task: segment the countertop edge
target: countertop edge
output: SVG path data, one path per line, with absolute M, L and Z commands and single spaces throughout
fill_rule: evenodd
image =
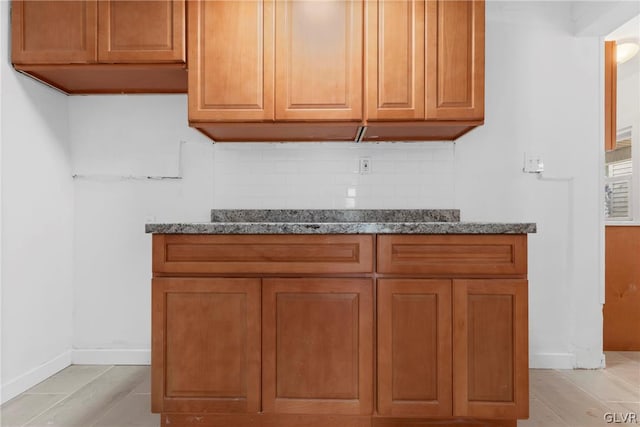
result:
M 238 222 L 225 223 L 221 222 L 193 222 L 189 223 L 150 223 L 145 225 L 145 232 L 151 234 L 532 234 L 537 232 L 536 223 L 511 223 L 453 222 L 370 223 L 348 223 L 260 223 Z

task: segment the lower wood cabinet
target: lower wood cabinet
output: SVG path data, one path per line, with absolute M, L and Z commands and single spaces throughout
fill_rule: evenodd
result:
M 186 412 L 255 413 L 260 411 L 277 413 L 360 414 L 371 413 L 373 396 L 373 283 L 371 279 L 264 279 L 261 287 L 261 279 L 227 278 L 158 278 L 153 280 L 153 411 Z
M 454 416 L 507 419 L 528 418 L 529 395 L 528 390 L 528 338 L 527 281 L 516 279 L 487 279 L 483 280 L 453 280 L 453 382 Z
M 378 283 L 377 344 L 378 370 L 378 411 L 381 415 L 392 416 L 420 416 L 435 417 L 452 415 L 451 314 L 451 280 L 380 279 Z
M 495 279 L 479 280 L 380 279 L 378 283 L 378 413 L 385 416 L 440 417 L 474 417 L 488 419 L 528 418 L 527 284 L 526 280 Z
M 152 410 L 163 414 L 162 425 L 213 427 L 403 427 L 410 418 L 412 425 L 440 425 L 447 420 L 458 426 L 516 426 L 516 419 L 528 418 L 528 341 L 526 259 L 526 236 L 279 236 L 224 236 L 154 236 L 154 241 L 154 278 L 152 284 Z M 321 256 L 321 263 L 313 267 L 309 254 Z M 249 271 L 241 278 L 243 265 Z
M 227 278 L 155 278 L 153 282 L 152 309 L 152 410 L 156 412 L 216 412 L 221 413 L 256 412 L 260 410 L 261 360 L 260 312 L 261 308 L 261 279 Z
M 372 279 L 298 279 L 263 279 L 263 387 L 262 404 L 264 413 L 331 414 L 355 415 L 371 413 L 373 396 L 373 284 Z

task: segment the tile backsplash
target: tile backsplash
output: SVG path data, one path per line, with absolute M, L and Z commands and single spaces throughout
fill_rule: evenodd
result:
M 454 165 L 455 143 L 422 142 L 417 143 L 326 143 L 319 144 L 299 143 L 219 143 L 214 146 L 213 208 L 290 208 L 294 209 L 395 208 L 454 208 Z M 360 159 L 364 157 L 370 159 L 371 169 L 368 174 L 360 174 Z

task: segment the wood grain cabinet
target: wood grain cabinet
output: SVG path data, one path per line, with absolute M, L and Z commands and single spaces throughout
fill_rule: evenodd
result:
M 377 313 L 378 329 L 378 413 L 385 416 L 452 417 L 452 306 L 451 280 L 415 279 L 380 279 L 378 283 L 378 309 Z
M 12 61 L 16 69 L 30 75 L 67 93 L 174 92 L 186 93 L 185 40 L 185 0 L 154 0 L 150 1 L 120 0 L 48 1 L 12 0 Z
M 366 415 L 372 413 L 373 383 L 371 374 L 373 367 L 373 283 L 372 279 L 303 278 L 270 278 L 263 280 L 263 412 L 268 413 Z
M 378 409 L 381 415 L 391 416 L 450 417 L 473 417 L 483 419 L 515 419 L 528 417 L 528 380 L 527 281 L 517 279 L 451 280 L 417 279 L 381 279 L 378 284 Z
M 212 0 L 189 3 L 189 122 L 216 141 L 253 140 L 354 140 L 362 121 L 363 77 L 362 69 L 363 39 L 363 0 L 318 1 L 314 0 L 255 0 L 239 2 Z
M 152 319 L 154 332 L 153 341 L 152 377 L 153 389 L 152 410 L 168 412 L 200 412 L 243 413 L 258 412 L 260 408 L 261 358 L 261 288 L 259 279 L 225 278 L 157 278 L 153 280 Z
M 377 243 L 377 271 L 383 278 L 378 281 L 378 407 L 379 414 L 389 416 L 452 417 L 509 420 L 528 417 L 528 336 L 526 235 L 441 236 L 405 235 L 381 235 Z
M 528 340 L 527 281 L 523 279 L 500 279 L 468 280 L 453 280 L 453 378 L 454 400 L 453 411 L 454 415 L 490 419 L 505 419 L 528 418 L 529 385 L 528 378 Z
M 411 140 L 455 139 L 484 121 L 484 2 L 480 0 L 409 0 L 405 1 L 385 0 L 367 1 L 367 31 L 365 36 L 367 43 L 366 69 L 367 129 L 363 140 L 382 140 L 394 137 Z
M 516 427 L 516 419 L 528 417 L 528 349 L 526 235 L 157 235 L 153 236 L 152 323 L 152 410 L 162 413 L 163 425 L 222 427 L 401 427 L 409 424 Z
M 211 0 L 193 3 L 189 9 L 189 123 L 216 141 L 421 140 L 452 140 L 481 124 L 484 119 L 484 0 L 256 0 L 241 2 Z

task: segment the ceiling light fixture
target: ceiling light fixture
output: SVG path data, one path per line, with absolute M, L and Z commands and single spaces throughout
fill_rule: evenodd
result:
M 616 45 L 616 62 L 619 64 L 625 63 L 636 55 L 640 49 L 640 44 L 633 42 L 624 42 Z

